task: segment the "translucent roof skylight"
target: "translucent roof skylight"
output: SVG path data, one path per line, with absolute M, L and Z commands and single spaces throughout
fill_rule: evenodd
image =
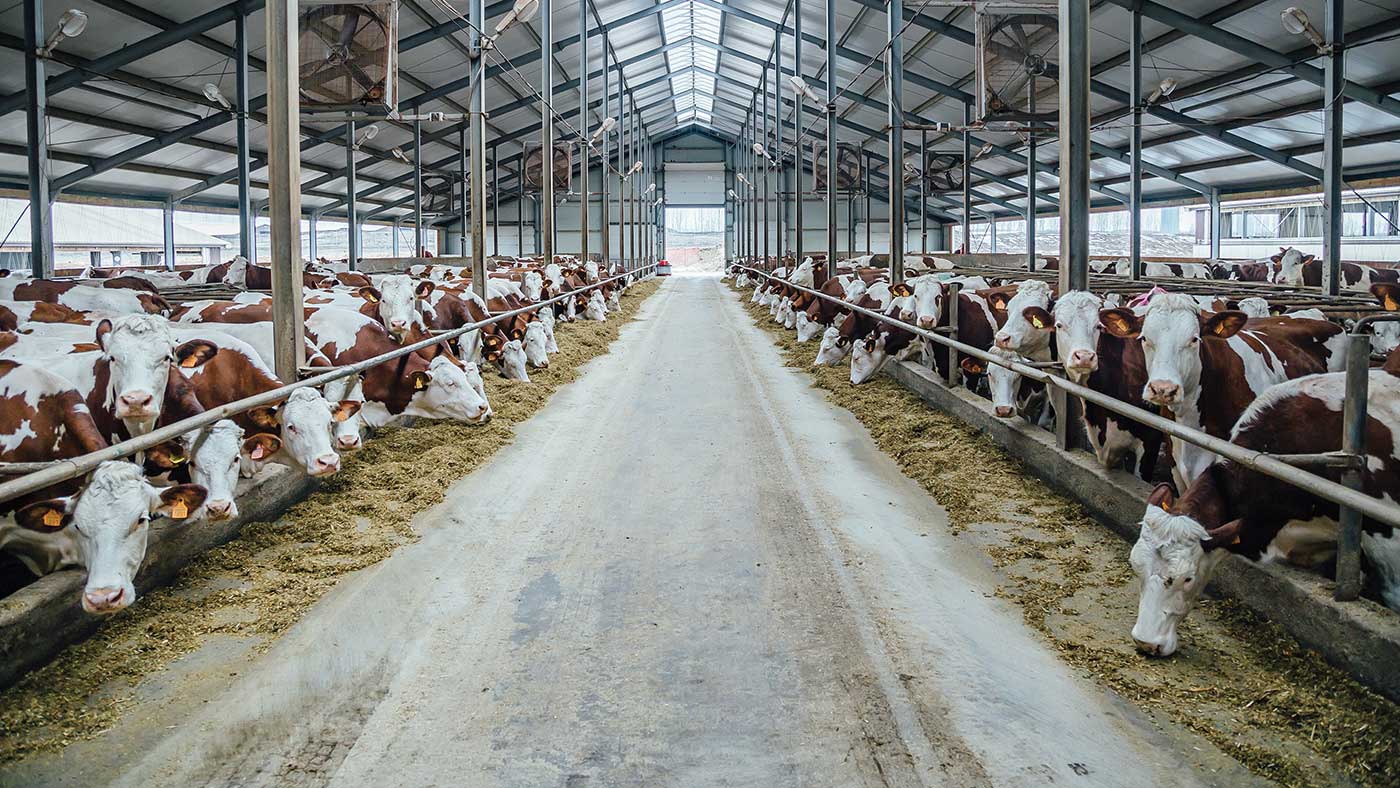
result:
M 703 122 L 709 122 L 713 108 L 713 97 L 716 86 L 715 73 L 718 67 L 718 47 L 720 39 L 721 13 L 715 8 L 698 5 L 692 0 L 686 4 L 668 9 L 662 13 L 662 26 L 666 43 L 669 47 L 666 53 L 667 66 L 672 75 L 671 84 L 678 121 L 684 123 L 699 117 Z

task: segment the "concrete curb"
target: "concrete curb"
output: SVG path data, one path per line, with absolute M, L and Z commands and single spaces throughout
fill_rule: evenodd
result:
M 84 639 L 96 631 L 104 619 L 84 612 L 78 599 L 87 574 L 85 569 L 68 569 L 44 576 L 0 601 L 0 689 L 9 687 L 33 669 L 40 667 L 69 645 Z M 152 524 L 145 560 L 134 582 L 139 596 L 169 583 L 178 572 L 207 550 L 236 538 L 244 524 L 274 519 L 295 503 L 306 497 L 318 485 L 316 480 L 298 471 L 278 464 L 269 464 L 252 479 L 240 480 L 236 497 L 240 516 L 225 521 L 184 524 L 162 518 Z
M 1283 564 L 1259 565 L 1234 557 L 1222 564 L 1210 586 L 1214 593 L 1235 598 L 1271 621 L 1278 623 L 1302 644 L 1314 650 L 1364 684 L 1391 699 L 1400 701 L 1400 616 L 1369 600 L 1341 603 L 1332 600 L 1330 582 L 1320 576 Z M 1020 419 L 999 419 L 992 414 L 990 403 L 964 389 L 949 389 L 932 370 L 907 361 L 891 365 L 888 374 L 929 404 L 975 427 L 1024 463 L 1030 472 L 1082 502 L 1091 515 L 1128 541 L 1136 540 L 1140 520 L 1151 486 L 1129 473 L 1104 470 L 1091 455 L 1078 451 L 1067 454 L 1057 448 L 1052 434 Z

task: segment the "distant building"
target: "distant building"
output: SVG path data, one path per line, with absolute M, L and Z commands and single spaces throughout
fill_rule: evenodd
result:
M 102 206 L 60 202 L 53 205 L 53 225 L 56 272 L 73 273 L 87 266 L 108 267 L 140 265 L 157 266 L 164 262 L 164 219 L 158 210 Z M 30 264 L 30 220 L 27 201 L 0 199 L 0 232 L 8 233 L 0 238 L 0 268 L 28 268 Z M 228 242 L 182 225 L 177 221 L 174 226 L 177 264 L 212 264 L 223 262 L 231 247 Z
M 1225 258 L 1260 258 L 1278 253 L 1280 247 L 1294 246 L 1304 253 L 1322 254 L 1323 209 L 1319 195 L 1290 198 L 1243 201 L 1222 206 L 1220 255 Z M 1397 215 L 1397 205 L 1400 201 L 1400 188 L 1363 190 L 1364 201 L 1354 193 L 1347 193 L 1343 200 L 1342 229 L 1343 257 L 1352 261 L 1400 261 L 1400 219 Z M 1200 257 L 1209 255 L 1209 208 L 1197 208 L 1195 212 L 1195 254 Z

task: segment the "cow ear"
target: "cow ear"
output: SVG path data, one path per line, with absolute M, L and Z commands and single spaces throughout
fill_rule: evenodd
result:
M 1173 488 L 1170 484 L 1164 482 L 1158 484 L 1153 490 L 1148 499 L 1148 505 L 1157 507 L 1169 512 L 1175 503 L 1175 492 Z
M 14 516 L 18 525 L 25 529 L 41 533 L 53 533 L 62 529 L 72 521 L 71 510 L 72 499 L 65 497 L 39 501 L 23 507 L 16 511 Z
M 159 494 L 159 503 L 150 511 L 154 514 L 159 514 L 178 520 L 184 519 L 201 506 L 207 496 L 207 490 L 203 486 L 191 484 L 182 484 L 163 489 Z
M 105 349 L 104 339 L 111 331 L 113 327 L 111 320 L 104 318 L 97 325 L 95 332 L 96 343 Z
M 987 300 L 994 310 L 999 311 L 1005 311 L 1011 297 L 1004 292 L 995 292 L 988 295 Z
M 372 286 L 366 286 L 358 289 L 357 294 L 369 303 L 379 303 L 382 297 L 380 291 L 376 288 Z
M 429 372 L 421 371 L 415 371 L 411 377 L 412 386 L 415 391 L 421 391 L 426 389 L 433 378 Z
M 147 461 L 159 469 L 167 471 L 172 470 L 184 464 L 188 461 L 183 445 L 176 441 L 167 441 L 146 450 L 145 455 Z
M 71 353 L 80 353 L 101 350 L 101 347 L 96 343 L 76 343 L 72 345 Z
M 1393 283 L 1375 283 L 1370 287 L 1371 292 L 1386 311 L 1400 311 L 1400 285 Z
M 986 373 L 986 364 L 980 360 L 970 357 L 965 357 L 960 361 L 960 366 L 963 372 L 971 376 L 977 376 Z
M 1041 330 L 1053 330 L 1053 319 L 1048 311 L 1041 307 L 1037 306 L 1030 306 L 1023 309 L 1023 316 L 1030 325 L 1036 329 Z
M 415 296 L 420 299 L 426 298 L 435 290 L 435 285 L 432 281 L 424 280 L 419 283 L 415 289 Z
M 362 402 L 354 400 L 341 400 L 332 408 L 332 416 L 334 421 L 339 422 L 343 422 L 354 416 L 361 408 Z
M 1127 308 L 1117 307 L 1119 308 L 1100 310 L 1100 322 L 1107 331 L 1114 336 L 1125 339 L 1130 339 L 1139 336 L 1142 328 L 1142 318 Z
M 258 433 L 245 439 L 242 443 L 242 453 L 252 461 L 261 461 L 278 452 L 282 446 L 281 440 L 278 436 L 267 433 Z
M 186 341 L 175 349 L 175 357 L 180 367 L 187 369 L 199 367 L 215 356 L 218 351 L 218 346 L 212 342 L 200 339 Z
M 280 428 L 280 420 L 278 409 L 273 406 L 262 406 L 250 409 L 247 413 L 249 419 L 257 428 L 271 430 Z
M 1247 314 L 1236 309 L 1212 314 L 1203 324 L 1203 331 L 1220 338 L 1228 338 L 1234 336 L 1244 327 L 1248 320 Z
M 1202 541 L 1203 548 L 1207 550 L 1230 546 L 1239 543 L 1242 524 L 1242 519 L 1235 519 L 1217 528 L 1208 530 L 1209 537 Z

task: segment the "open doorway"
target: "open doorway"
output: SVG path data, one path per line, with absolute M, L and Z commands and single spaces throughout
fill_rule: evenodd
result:
M 671 264 L 675 273 L 722 272 L 725 256 L 724 207 L 669 207 L 665 209 L 665 222 L 666 258 Z

